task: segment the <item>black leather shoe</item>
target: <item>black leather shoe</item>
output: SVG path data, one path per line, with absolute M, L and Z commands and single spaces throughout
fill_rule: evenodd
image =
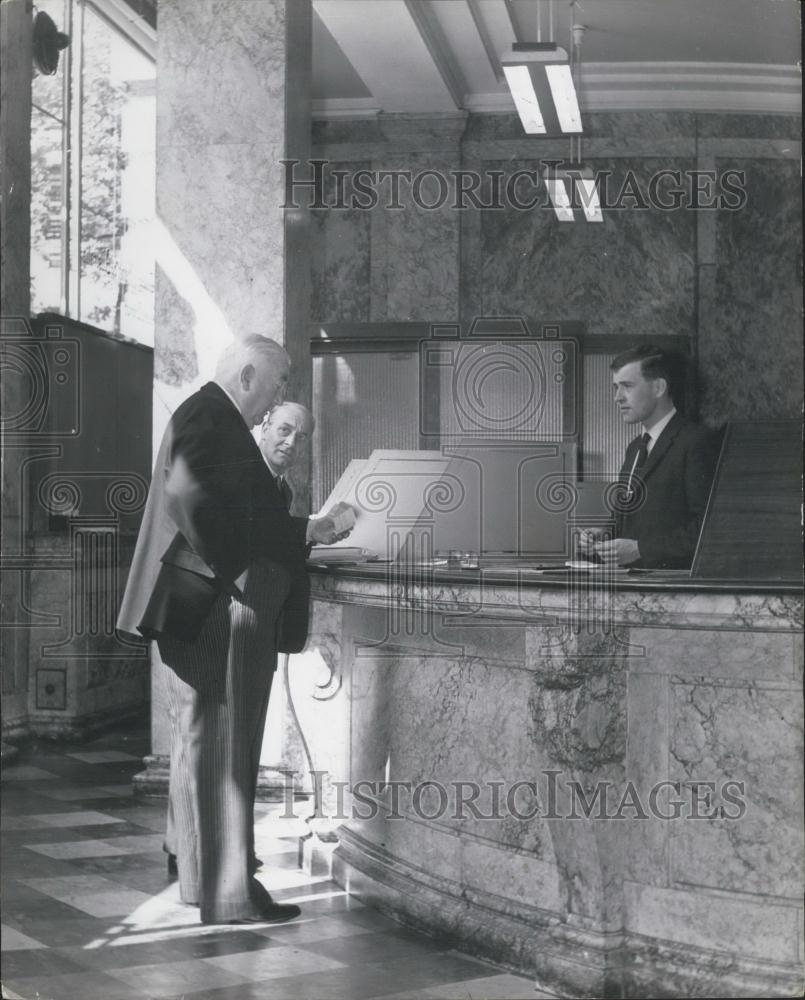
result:
M 259 916 L 241 918 L 223 922 L 230 924 L 261 923 L 279 923 L 289 921 L 301 915 L 300 907 L 294 904 L 271 903 L 263 907 Z

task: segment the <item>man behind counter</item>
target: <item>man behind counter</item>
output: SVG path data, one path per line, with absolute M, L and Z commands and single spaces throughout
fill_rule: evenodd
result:
M 680 361 L 652 345 L 641 345 L 615 356 L 610 366 L 615 393 L 614 400 L 625 424 L 641 424 L 643 433 L 629 444 L 619 478 L 624 487 L 625 501 L 617 519 L 615 539 L 603 540 L 594 532 L 585 532 L 581 540 L 582 550 L 595 552 L 605 564 L 645 568 L 689 568 L 692 562 L 708 498 L 718 453 L 719 435 L 688 420 L 676 411 L 674 400 L 681 387 Z

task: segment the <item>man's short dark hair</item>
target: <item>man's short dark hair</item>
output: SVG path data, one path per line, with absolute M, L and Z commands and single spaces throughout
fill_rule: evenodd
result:
M 684 379 L 684 360 L 681 356 L 648 344 L 633 347 L 617 355 L 610 364 L 610 369 L 615 373 L 626 365 L 640 361 L 640 370 L 643 377 L 647 379 L 664 378 L 668 387 L 669 396 L 676 403 L 680 394 Z

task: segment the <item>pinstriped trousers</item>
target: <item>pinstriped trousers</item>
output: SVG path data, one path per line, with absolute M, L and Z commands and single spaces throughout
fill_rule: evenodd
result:
M 171 725 L 170 805 L 173 822 L 173 849 L 177 855 L 181 901 L 200 906 L 202 922 L 212 923 L 257 916 L 267 897 L 264 889 L 248 872 L 254 848 L 255 767 L 259 758 L 271 682 L 276 664 L 276 634 L 278 618 L 290 586 L 289 573 L 277 563 L 261 563 L 250 566 L 242 600 L 225 595 L 219 597 L 197 639 L 189 644 L 164 636 L 158 642 L 160 655 L 167 668 L 168 713 Z

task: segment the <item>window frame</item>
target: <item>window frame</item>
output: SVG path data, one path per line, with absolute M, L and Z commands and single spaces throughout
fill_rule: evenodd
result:
M 61 135 L 62 139 L 61 182 L 63 212 L 61 222 L 61 262 L 59 311 L 66 317 L 81 322 L 81 277 L 83 125 L 84 33 L 86 10 L 90 9 L 104 24 L 131 44 L 143 55 L 156 65 L 156 30 L 123 0 L 65 0 L 63 31 L 70 37 L 70 44 L 61 54 L 63 63 Z M 50 115 L 46 110 L 34 104 L 39 113 Z

